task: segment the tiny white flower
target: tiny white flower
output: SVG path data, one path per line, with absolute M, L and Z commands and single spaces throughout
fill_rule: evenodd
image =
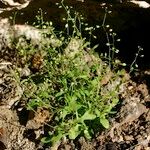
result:
M 106 46 L 110 46 L 110 43 L 106 43 Z
M 113 33 L 113 36 L 116 36 L 116 33 Z
M 68 28 L 69 24 L 68 26 L 68 22 L 65 26 L 65 28 Z
M 111 25 L 106 25 L 106 28 L 109 28 L 110 26 Z
M 115 47 L 113 45 L 112 50 L 115 50 Z
M 95 39 L 97 39 L 97 37 L 95 36 L 92 37 Z
M 119 50 L 117 49 L 116 48 L 115 53 L 119 53 Z
M 126 63 L 122 63 L 122 66 L 126 66 Z
M 109 32 L 112 32 L 114 30 L 110 29 L 109 28 Z
M 90 28 L 85 28 L 85 31 L 88 31 L 89 29 Z
M 96 25 L 96 28 L 100 28 L 100 26 L 98 25 Z
M 43 29 L 46 29 L 46 25 L 43 25 Z
M 53 25 L 54 24 L 50 21 L 49 23 L 51 27 Z
M 134 54 L 137 56 L 138 56 L 138 53 Z
M 106 3 L 102 3 L 99 5 L 104 6 L 106 5 Z
M 138 68 L 138 66 L 139 65 L 135 64 L 135 67 Z
M 105 53 L 104 56 L 107 57 L 107 53 Z
M 85 31 L 92 30 L 94 28 L 92 27 L 89 27 L 85 28 Z
M 119 59 L 115 60 L 115 63 L 119 64 L 121 62 L 118 60 Z
M 118 42 L 119 42 L 122 40 L 120 39 L 115 40 Z

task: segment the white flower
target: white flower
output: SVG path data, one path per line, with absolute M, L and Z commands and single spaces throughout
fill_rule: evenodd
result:
M 126 66 L 126 63 L 122 63 L 122 66 Z
M 110 46 L 110 43 L 106 43 L 106 46 Z
M 96 28 L 100 28 L 100 26 L 98 25 L 96 25 Z
M 106 28 L 109 28 L 110 26 L 111 25 L 106 25 Z
M 114 30 L 110 29 L 109 28 L 109 32 L 112 32 Z
M 122 40 L 120 39 L 115 40 L 118 42 L 119 42 Z
M 69 24 L 68 26 L 68 22 L 65 26 L 65 28 L 68 28 Z
M 116 48 L 115 53 L 119 53 L 119 50 L 117 49 Z

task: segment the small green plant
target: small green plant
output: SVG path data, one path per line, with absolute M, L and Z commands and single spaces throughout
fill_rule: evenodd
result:
M 67 23 L 65 26 L 67 29 L 67 36 L 65 37 L 62 36 L 62 32 L 60 32 L 61 35 L 57 36 L 54 32 L 54 28 L 50 28 L 51 23 L 43 23 L 43 21 L 40 21 L 41 16 L 38 17 L 40 24 L 39 28 L 43 29 L 44 24 L 44 29 L 48 28 L 53 29 L 47 34 L 43 33 L 43 41 L 48 38 L 54 42 L 42 42 L 43 44 L 40 48 L 45 54 L 42 58 L 43 64 L 42 68 L 31 74 L 27 79 L 23 79 L 21 82 L 24 89 L 24 98 L 28 100 L 27 109 L 36 111 L 37 108 L 46 108 L 50 112 L 52 117 L 49 124 L 50 124 L 51 129 L 49 133 L 49 136 L 42 138 L 42 142 L 47 143 L 55 144 L 63 138 L 66 137 L 70 139 L 74 139 L 83 134 L 89 140 L 95 133 L 97 128 L 102 126 L 107 129 L 109 128 L 109 115 L 112 111 L 112 108 L 118 103 L 119 99 L 119 89 L 124 81 L 121 77 L 125 74 L 124 70 L 113 72 L 110 67 L 110 56 L 108 63 L 102 61 L 99 57 L 94 51 L 94 48 L 90 48 L 90 43 L 85 40 L 82 36 L 80 29 L 80 20 L 75 16 L 73 20 L 73 18 L 68 10 L 70 9 L 66 5 L 65 7 L 62 0 L 62 6 L 66 9 L 68 17 L 67 19 Z M 27 61 L 26 63 L 30 63 L 30 56 L 35 55 L 37 49 L 31 45 L 25 43 L 26 47 L 23 47 L 18 44 L 17 47 L 19 54 L 25 56 Z M 72 34 L 70 34 L 69 29 L 70 21 L 71 21 L 73 30 Z M 77 26 L 77 21 L 79 24 L 79 29 Z M 29 65 L 33 65 L 32 63 Z
M 110 11 L 109 12 L 107 7 L 105 7 L 105 14 L 103 20 L 102 27 L 106 35 L 106 37 L 107 41 L 106 46 L 108 46 L 108 53 L 104 54 L 106 55 L 106 59 L 108 59 L 107 61 L 109 62 L 109 66 L 111 69 L 114 65 L 116 60 L 115 59 L 115 54 L 119 53 L 119 50 L 116 48 L 115 43 L 116 42 L 120 42 L 120 39 L 118 38 L 116 39 L 117 34 L 114 32 L 113 31 L 113 30 L 108 23 L 107 25 L 106 22 L 106 18 L 109 13 L 113 13 Z M 123 65 L 125 64 L 121 64 L 121 63 L 120 61 L 120 65 Z
M 99 119 L 99 126 L 100 124 L 106 128 L 109 128 L 108 116 L 114 106 L 118 103 L 119 99 L 118 94 L 119 90 L 120 80 L 116 85 L 112 85 L 119 79 L 119 74 L 113 74 L 107 65 L 102 62 L 99 57 L 94 55 L 92 50 L 86 52 L 82 49 L 86 48 L 87 44 L 85 41 L 76 37 L 68 41 L 68 44 L 62 54 L 54 49 L 47 49 L 47 55 L 45 59 L 45 67 L 47 71 L 32 75 L 27 82 L 27 86 L 31 85 L 33 86 L 32 90 L 30 88 L 30 94 L 32 92 L 32 96 L 31 98 L 28 93 L 26 95 L 30 97 L 30 99 L 28 105 L 28 109 L 35 109 L 38 107 L 45 107 L 51 111 L 55 117 L 53 121 L 57 123 L 56 124 L 53 131 L 50 133 L 50 137 L 47 137 L 42 140 L 44 142 L 50 142 L 54 143 L 58 141 L 64 137 L 69 137 L 69 139 L 74 139 L 82 133 L 86 138 L 90 138 L 94 134 L 94 130 L 91 126 L 91 122 L 98 121 Z M 36 76 L 39 79 L 36 82 Z M 41 79 L 38 77 L 42 77 L 41 81 L 38 81 Z
M 135 53 L 135 57 L 133 61 L 130 66 L 130 70 L 129 73 L 130 75 L 133 71 L 137 71 L 138 66 L 137 61 L 138 57 L 144 57 L 144 55 L 142 55 L 141 51 L 142 53 L 143 49 L 141 46 L 138 46 L 138 50 L 136 54 Z

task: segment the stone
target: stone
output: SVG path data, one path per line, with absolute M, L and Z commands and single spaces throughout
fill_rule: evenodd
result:
M 5 11 L 9 11 L 15 9 L 19 9 L 17 10 L 24 8 L 28 6 L 31 0 L 18 0 L 17 2 L 13 0 L 0 0 L 0 2 L 4 5 L 2 6 L 6 6 L 4 8 L 0 8 L 0 13 L 3 13 Z

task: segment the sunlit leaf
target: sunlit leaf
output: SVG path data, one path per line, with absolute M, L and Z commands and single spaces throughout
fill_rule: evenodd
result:
M 41 98 L 49 98 L 49 93 L 46 91 L 41 91 L 43 92 L 39 92 L 41 93 L 39 94 Z
M 84 134 L 87 139 L 91 139 L 91 137 L 88 130 L 86 130 L 88 129 L 84 130 Z
M 82 121 L 87 120 L 94 120 L 96 117 L 97 116 L 91 113 L 89 112 L 91 111 L 86 111 L 82 117 L 80 118 Z
M 51 142 L 51 138 L 49 137 L 45 137 L 41 139 L 41 142 L 46 143 L 50 143 Z
M 64 94 L 64 91 L 61 91 L 59 92 L 54 96 L 59 97 Z
M 68 133 L 70 139 L 75 139 L 81 132 L 81 130 L 79 129 L 81 125 L 77 124 L 77 125 L 71 128 Z
M 55 134 L 50 140 L 50 141 L 52 144 L 53 145 L 59 142 L 64 135 L 61 133 L 59 133 L 59 134 L 55 136 Z
M 109 121 L 105 118 L 100 118 L 100 122 L 103 126 L 104 127 L 107 129 L 109 128 Z

